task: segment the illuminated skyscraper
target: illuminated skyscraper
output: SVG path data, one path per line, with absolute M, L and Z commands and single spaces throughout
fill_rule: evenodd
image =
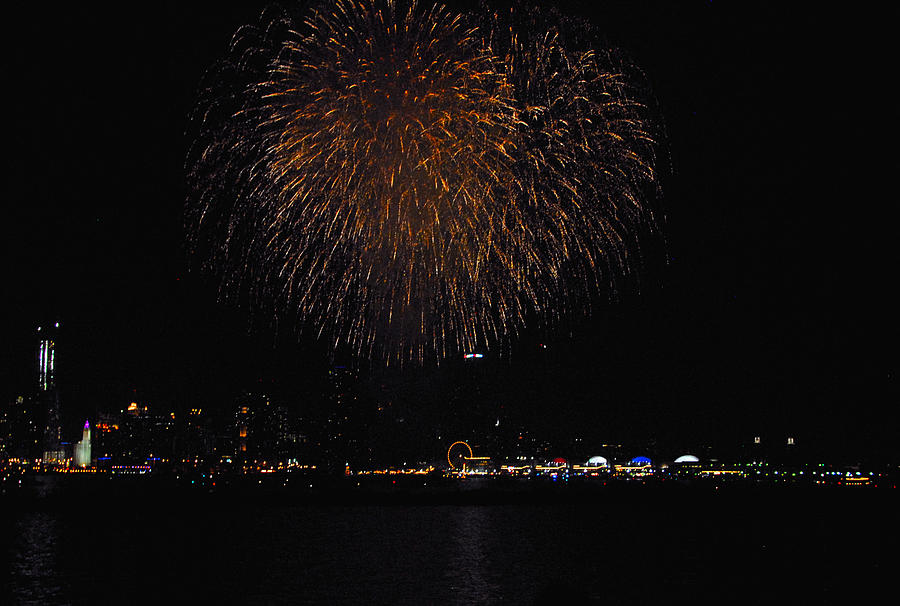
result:
M 248 460 L 248 444 L 251 440 L 250 433 L 253 422 L 253 408 L 248 401 L 242 401 L 238 406 L 235 416 L 236 452 L 237 457 L 242 461 Z M 245 397 L 244 400 L 250 400 L 250 397 Z
M 329 384 L 325 396 L 328 412 L 323 429 L 322 455 L 331 471 L 343 470 L 347 464 L 357 465 L 363 457 L 363 438 L 366 427 L 358 421 L 363 413 L 360 406 L 359 375 L 357 371 L 349 367 L 338 365 L 330 369 L 328 373 Z
M 56 385 L 55 361 L 56 335 L 56 330 L 59 326 L 58 321 L 52 329 L 45 329 L 40 326 L 37 328 L 39 340 L 38 357 L 38 368 L 39 390 L 43 392 L 55 389 Z
M 52 326 L 38 327 L 38 398 L 45 415 L 43 443 L 43 460 L 45 464 L 54 464 L 63 462 L 65 458 L 65 452 L 61 445 L 61 421 L 59 397 L 57 382 L 57 362 L 56 351 L 59 322 L 55 322 Z
M 246 392 L 238 398 L 234 424 L 235 454 L 241 462 L 283 461 L 296 455 L 296 434 L 291 431 L 287 408 L 274 402 L 269 396 L 260 393 Z
M 83 439 L 77 443 L 75 447 L 75 465 L 79 467 L 89 467 L 91 464 L 91 434 L 90 423 L 86 419 L 83 430 Z

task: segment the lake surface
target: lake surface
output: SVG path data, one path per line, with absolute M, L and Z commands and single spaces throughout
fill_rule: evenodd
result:
M 246 500 L 235 502 L 214 498 L 92 498 L 79 493 L 74 501 L 36 502 L 7 508 L 0 526 L 1 603 L 36 605 L 166 603 L 249 604 L 519 604 L 780 603 L 839 603 L 849 599 L 864 604 L 895 566 L 878 548 L 897 549 L 898 521 L 896 492 L 810 491 L 783 489 L 751 491 L 631 491 L 578 501 L 456 505 L 296 504 Z

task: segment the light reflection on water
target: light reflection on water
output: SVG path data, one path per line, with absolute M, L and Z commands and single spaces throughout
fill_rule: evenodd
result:
M 15 527 L 15 542 L 13 549 L 14 557 L 11 562 L 11 589 L 17 603 L 28 605 L 62 604 L 67 603 L 63 576 L 60 572 L 58 562 L 59 522 L 57 516 L 44 512 L 28 513 L 17 521 Z
M 168 603 L 461 605 L 466 604 L 643 604 L 662 598 L 721 596 L 740 585 L 749 603 L 770 602 L 777 583 L 814 571 L 818 579 L 840 578 L 836 566 L 844 552 L 868 553 L 864 535 L 833 536 L 823 532 L 821 523 L 846 507 L 817 502 L 811 518 L 785 518 L 780 498 L 751 505 L 736 499 L 713 508 L 688 506 L 668 501 L 629 501 L 567 505 L 327 506 L 225 505 L 215 502 L 107 503 L 100 499 L 77 507 L 62 505 L 38 511 L 20 511 L 0 521 L 0 563 L 7 562 L 5 577 L 0 580 L 0 602 L 27 605 Z M 875 556 L 855 560 L 861 573 L 877 572 Z M 768 582 L 746 586 L 747 569 Z
M 157 508 L 62 508 L 20 513 L 12 528 L 13 539 L 7 555 L 12 562 L 7 587 L 15 604 L 75 604 L 185 601 L 262 604 L 532 604 L 540 588 L 544 556 L 554 558 L 555 542 L 566 537 L 548 535 L 545 509 L 490 506 L 344 506 L 216 508 L 202 512 L 170 505 Z
M 500 584 L 492 581 L 488 578 L 489 568 L 487 551 L 491 548 L 486 544 L 487 539 L 485 535 L 490 531 L 490 520 L 486 507 L 455 508 L 449 512 L 450 517 L 448 521 L 452 528 L 449 563 L 446 573 L 450 593 L 458 598 L 457 604 L 481 604 L 498 602 L 501 597 Z

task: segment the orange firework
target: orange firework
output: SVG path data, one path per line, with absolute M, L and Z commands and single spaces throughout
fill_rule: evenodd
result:
M 294 20 L 282 15 L 266 21 L 266 29 L 242 29 L 200 103 L 200 132 L 189 160 L 192 193 L 187 210 L 192 246 L 222 275 L 225 292 L 249 286 L 255 296 L 294 313 L 337 348 L 346 344 L 359 354 L 391 360 L 423 359 L 492 344 L 522 327 L 526 314 L 550 315 L 599 285 L 613 270 L 624 266 L 624 256 L 643 217 L 643 193 L 653 181 L 653 142 L 623 70 L 609 70 L 611 54 L 565 50 L 555 31 L 519 36 L 514 27 L 476 26 L 464 16 L 437 6 L 343 0 Z

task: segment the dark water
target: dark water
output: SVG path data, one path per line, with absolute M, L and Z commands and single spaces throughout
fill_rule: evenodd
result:
M 545 604 L 752 603 L 756 604 L 864 602 L 897 566 L 880 548 L 897 549 L 897 501 L 892 493 L 794 493 L 786 490 L 737 493 L 628 493 L 581 502 L 486 505 L 294 505 L 259 502 L 225 503 L 215 499 L 97 499 L 62 505 L 15 507 L 3 514 L 0 548 L 5 572 L 0 585 L 1 603 L 46 605 L 59 604 L 205 603 L 216 604 Z

